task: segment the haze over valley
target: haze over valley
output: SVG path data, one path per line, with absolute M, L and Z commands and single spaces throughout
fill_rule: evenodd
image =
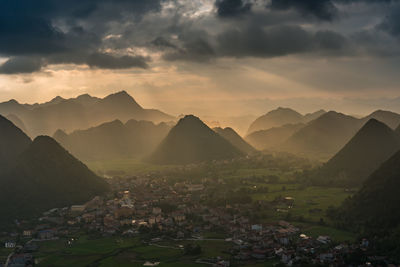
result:
M 327 266 L 331 267 L 400 266 L 400 77 L 398 73 L 400 58 L 400 1 L 338 0 L 78 0 L 0 0 L 0 267 L 41 266 L 100 266 L 217 266 Z

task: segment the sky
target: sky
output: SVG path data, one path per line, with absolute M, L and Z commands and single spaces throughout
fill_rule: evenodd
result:
M 291 107 L 304 113 L 323 108 L 327 110 L 333 109 L 351 114 L 365 114 L 377 109 L 389 109 L 400 112 L 400 45 L 400 0 L 67 0 L 0 0 L 0 102 L 14 98 L 23 103 L 45 102 L 57 96 L 74 97 L 86 93 L 100 97 L 125 89 L 145 108 L 157 108 L 174 115 L 189 113 L 211 116 L 232 116 L 259 115 L 279 106 Z

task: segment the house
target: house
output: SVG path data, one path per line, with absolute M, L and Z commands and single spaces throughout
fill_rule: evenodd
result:
M 185 220 L 186 219 L 185 215 L 181 214 L 177 214 L 173 216 L 173 219 L 177 222 L 181 222 Z
M 329 236 L 320 236 L 317 238 L 317 242 L 318 241 L 323 244 L 327 244 L 331 242 L 331 240 Z
M 31 237 L 33 233 L 33 230 L 24 230 L 23 232 L 23 236 L 26 237 Z
M 123 226 L 128 226 L 132 225 L 132 220 L 128 219 L 123 219 L 119 221 L 120 225 Z
M 142 265 L 145 266 L 157 266 L 161 263 L 160 262 L 156 262 L 152 263 L 152 262 L 147 261 Z
M 254 258 L 258 260 L 262 260 L 266 259 L 266 251 L 260 250 L 253 250 L 252 254 L 250 255 Z
M 287 264 L 291 261 L 292 257 L 293 256 L 289 253 L 284 253 L 286 252 L 282 253 L 281 257 L 281 261 L 286 264 Z
M 157 207 L 153 207 L 152 212 L 154 215 L 158 215 L 161 214 L 162 211 L 161 208 Z
M 129 207 L 122 207 L 115 210 L 114 215 L 115 218 L 117 219 L 122 218 L 126 218 L 131 217 L 134 213 L 134 209 Z
M 278 225 L 284 227 L 290 227 L 291 225 L 291 224 L 285 221 L 282 220 L 278 222 Z
M 288 245 L 290 241 L 288 237 L 286 235 L 280 234 L 276 236 L 277 239 L 280 244 L 284 245 Z
M 290 196 L 284 198 L 284 203 L 288 205 L 290 209 L 292 206 L 293 208 L 294 202 L 294 198 L 292 197 L 288 197 Z
M 143 221 L 141 222 L 139 222 L 138 225 L 140 227 L 147 227 L 148 225 L 148 223 Z
M 221 267 L 228 267 L 230 266 L 230 262 L 229 261 L 221 260 L 219 261 L 218 262 L 214 264 L 214 266 Z
M 363 238 L 361 242 L 361 247 L 366 248 L 369 246 L 369 241 L 367 239 Z
M 86 207 L 85 205 L 72 205 L 70 209 L 71 213 L 80 213 L 85 211 Z
M 109 215 L 107 215 L 103 218 L 103 222 L 104 226 L 108 227 L 112 227 L 116 225 L 117 223 L 113 217 L 114 216 L 112 216 L 108 214 Z
M 85 205 L 86 209 L 96 209 L 100 207 L 103 203 L 103 200 L 98 196 L 97 196 L 92 199 L 93 200 L 88 201 Z
M 4 247 L 7 248 L 15 248 L 16 246 L 16 242 L 14 241 L 9 241 L 5 242 L 5 243 Z
M 186 186 L 188 191 L 191 192 L 201 191 L 204 190 L 204 185 L 202 184 L 187 184 Z
M 55 230 L 51 229 L 46 229 L 48 230 L 42 230 L 38 232 L 38 238 L 42 240 L 45 240 L 54 238 L 56 233 Z
M 86 213 L 82 215 L 82 219 L 87 223 L 89 223 L 95 220 L 95 215 L 91 213 Z
M 148 221 L 150 225 L 152 225 L 156 223 L 156 218 L 154 217 L 149 217 Z
M 330 262 L 334 260 L 334 255 L 331 253 L 322 253 L 324 254 L 320 254 L 319 259 L 320 257 L 320 261 L 325 262 Z
M 251 228 L 252 231 L 257 231 L 258 232 L 262 231 L 263 227 L 262 229 L 262 225 L 256 224 L 254 225 L 252 225 Z

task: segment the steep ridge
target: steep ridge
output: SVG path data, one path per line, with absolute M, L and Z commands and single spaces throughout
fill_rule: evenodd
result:
M 53 139 L 47 136 L 39 136 L 30 144 L 28 148 L 19 155 L 14 167 L 10 167 L 0 178 L 0 188 L 2 188 L 2 193 L 0 197 L 0 213 L 8 216 L 2 216 L 3 221 L 9 221 L 15 218 L 28 218 L 33 215 L 37 215 L 48 209 L 56 207 L 62 207 L 74 204 L 79 204 L 87 201 L 93 197 L 105 193 L 108 189 L 108 185 L 105 180 L 97 176 L 91 171 L 81 162 L 72 156 Z
M 241 151 L 246 154 L 250 154 L 256 152 L 256 149 L 253 147 L 248 143 L 237 133 L 233 129 L 229 127 L 224 128 L 218 127 L 216 127 L 212 129 L 227 140 L 233 145 Z
M 325 180 L 332 184 L 350 186 L 360 186 L 365 180 L 374 171 L 384 162 L 389 159 L 392 155 L 400 149 L 400 138 L 393 130 L 383 123 L 371 118 L 344 147 L 331 159 L 322 167 L 319 173 L 320 179 Z

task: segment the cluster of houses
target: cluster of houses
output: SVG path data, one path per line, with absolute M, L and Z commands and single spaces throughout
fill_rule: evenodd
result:
M 30 228 L 23 228 L 23 222 L 19 222 L 21 230 L 19 233 L 8 233 L 9 239 L 3 245 L 8 248 L 13 248 L 19 245 L 16 238 L 12 239 L 12 234 L 25 238 L 28 242 L 8 259 L 8 266 L 18 266 L 11 263 L 25 261 L 28 267 L 33 260 L 30 253 L 40 248 L 31 246 L 42 241 L 55 239 L 84 231 L 102 236 L 111 236 L 115 235 L 128 236 L 140 235 L 144 233 L 154 233 L 150 242 L 155 243 L 164 239 L 174 240 L 193 239 L 200 239 L 207 240 L 207 233 L 219 233 L 223 242 L 230 242 L 229 258 L 223 257 L 215 261 L 215 266 L 229 266 L 230 262 L 244 263 L 261 262 L 271 260 L 278 260 L 289 266 L 304 263 L 325 264 L 339 266 L 345 264 L 346 255 L 360 249 L 367 250 L 369 245 L 367 240 L 363 240 L 361 244 L 333 244 L 328 236 L 321 236 L 317 238 L 311 238 L 301 233 L 300 229 L 285 221 L 280 221 L 273 224 L 255 224 L 246 216 L 246 212 L 253 207 L 249 204 L 228 204 L 216 207 L 208 207 L 203 200 L 207 197 L 207 187 L 203 183 L 195 184 L 184 182 L 172 184 L 163 179 L 150 179 L 145 177 L 128 179 L 116 178 L 110 179 L 113 190 L 107 197 L 96 197 L 84 204 L 61 208 L 55 208 L 44 213 L 42 217 L 38 218 L 38 223 Z M 293 199 L 287 199 L 291 204 Z

